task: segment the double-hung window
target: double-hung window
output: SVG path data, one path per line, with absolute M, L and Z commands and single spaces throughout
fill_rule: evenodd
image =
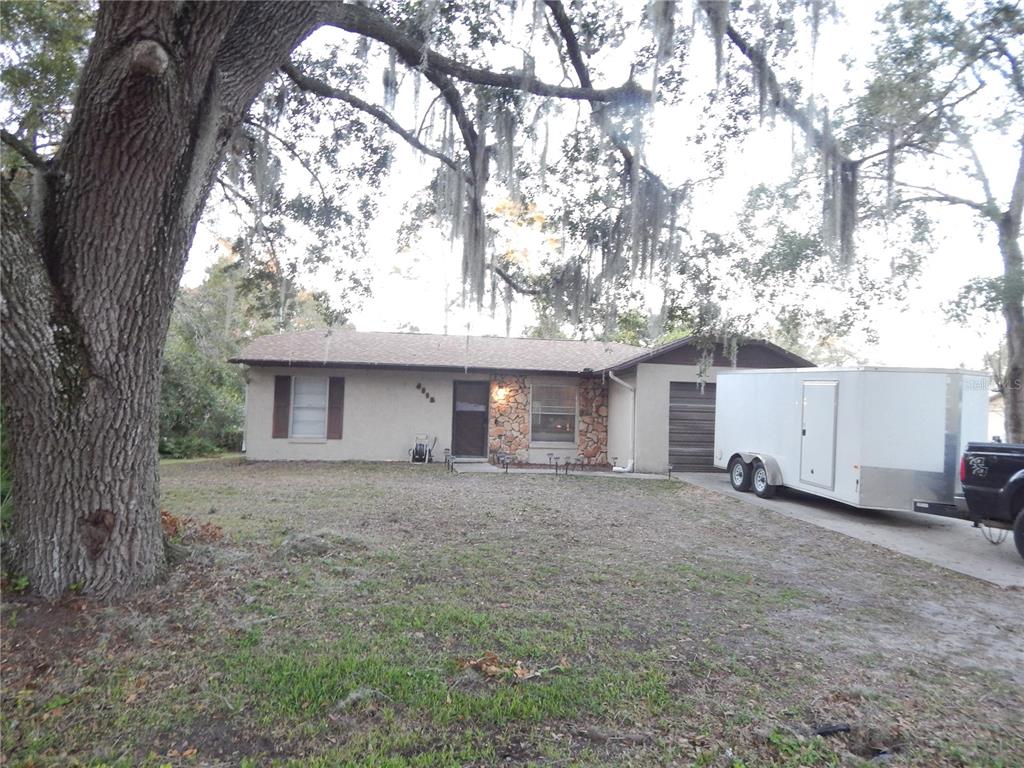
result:
M 286 376 L 275 376 L 272 427 L 272 437 L 277 438 L 292 438 L 312 440 L 333 440 L 342 438 L 345 381 L 344 377 L 306 375 Z
M 550 384 L 533 384 L 531 396 L 531 442 L 543 442 L 576 443 L 576 387 L 572 385 Z
M 328 381 L 327 377 L 294 376 L 293 381 L 292 412 L 291 419 L 291 436 L 302 438 L 326 438 L 327 419 Z

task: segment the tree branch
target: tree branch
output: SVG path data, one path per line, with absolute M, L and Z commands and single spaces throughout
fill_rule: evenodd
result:
M 764 80 L 771 100 L 782 113 L 802 130 L 819 150 L 833 158 L 837 163 L 852 162 L 842 149 L 835 138 L 822 132 L 795 103 L 783 93 L 776 76 L 763 54 L 757 50 L 730 23 L 726 25 L 726 35 L 732 43 L 747 59 Z
M 492 270 L 496 276 L 500 278 L 513 290 L 519 294 L 533 296 L 539 296 L 543 294 L 542 288 L 528 287 L 519 282 L 500 266 L 496 264 L 488 264 L 487 268 Z
M 969 135 L 960 129 L 955 123 L 951 122 L 950 127 L 952 132 L 962 147 L 968 152 L 975 168 L 976 176 L 980 182 L 988 205 L 992 207 L 996 207 L 996 202 L 991 189 L 989 178 L 975 149 Z
M 281 137 L 263 125 L 251 119 L 247 119 L 243 121 L 245 124 L 263 131 L 265 134 L 279 142 L 288 151 L 290 155 L 300 163 L 318 186 L 320 190 L 323 202 L 327 202 L 329 197 L 323 184 L 318 175 L 304 158 L 300 154 L 295 144 Z
M 282 65 L 281 70 L 302 90 L 322 97 L 340 100 L 378 120 L 416 149 L 438 160 L 461 174 L 462 170 L 455 160 L 442 153 L 427 146 L 412 133 L 401 126 L 383 109 L 367 102 L 346 91 L 338 89 L 324 82 L 303 73 L 289 62 Z
M 32 166 L 39 169 L 46 169 L 50 163 L 42 157 L 26 143 L 13 134 L 5 130 L 0 129 L 0 139 L 19 154 Z
M 402 31 L 380 12 L 366 6 L 347 3 L 332 3 L 325 8 L 323 19 L 325 24 L 369 37 L 390 46 L 407 62 L 414 62 L 413 66 L 419 66 L 426 74 L 432 71 L 469 83 L 527 92 L 536 95 L 607 103 L 650 99 L 650 94 L 631 80 L 619 87 L 603 89 L 567 87 L 544 83 L 525 72 L 499 73 L 470 66 L 456 61 L 429 49 L 423 42 Z
M 224 192 L 226 197 L 229 195 L 243 202 L 251 211 L 255 213 L 257 209 L 255 202 L 239 190 L 233 185 L 224 180 L 222 177 L 218 176 L 215 180 Z
M 546 0 L 545 4 L 551 12 L 566 47 L 566 51 L 582 87 L 589 89 L 593 87 L 588 68 L 583 59 L 582 52 L 568 16 L 561 0 Z
M 1020 142 L 1021 148 L 1021 153 L 1012 189 L 1009 203 L 1007 213 L 1014 225 L 1014 236 L 1019 237 L 1021 225 L 1022 213 L 1024 213 L 1024 137 L 1023 135 Z
M 1024 75 L 1020 62 L 1016 56 L 1011 53 L 1002 41 L 994 35 L 989 35 L 985 38 L 994 45 L 998 51 L 1007 61 L 1010 67 L 1010 71 L 1008 77 L 1014 89 L 1019 97 L 1024 98 Z
M 561 0 L 546 0 L 546 4 L 555 22 L 566 47 L 566 51 L 582 86 L 588 89 L 592 88 L 592 81 L 576 35 Z M 623 159 L 626 171 L 631 172 L 635 161 L 635 157 L 625 141 L 617 133 L 606 118 L 601 103 L 591 100 L 593 119 L 619 152 Z M 665 192 L 670 192 L 661 179 L 648 168 L 641 163 L 640 169 Z
M 419 69 L 424 75 L 439 91 L 459 127 L 469 158 L 467 224 L 463 232 L 463 276 L 467 277 L 472 273 L 471 266 L 482 263 L 486 240 L 486 225 L 483 200 L 488 174 L 488 161 L 485 142 L 481 140 L 472 119 L 466 109 L 460 92 L 448 74 L 437 68 L 423 65 L 425 53 L 413 44 L 394 48 L 398 57 L 407 67 Z M 483 290 L 482 277 L 485 270 L 479 269 L 471 289 L 482 301 Z M 382 22 L 396 34 L 401 35 L 385 18 Z M 356 9 L 360 13 L 370 10 L 360 6 Z M 384 18 L 372 11 L 374 17 Z M 352 6 L 340 6 L 348 9 Z
M 6 179 L 0 179 L 0 320 L 4 330 L 0 337 L 0 369 L 5 387 L 13 381 L 44 389 L 39 394 L 52 395 L 53 386 L 50 372 L 54 369 L 57 353 L 51 319 L 54 313 L 56 295 L 23 210 Z
M 925 195 L 909 198 L 903 198 L 897 203 L 897 207 L 902 207 L 913 203 L 924 202 L 936 202 L 951 205 L 960 205 L 969 207 L 977 211 L 988 218 L 991 218 L 990 211 L 984 204 L 967 199 L 942 193 L 938 193 L 933 195 Z
M 923 144 L 917 141 L 907 140 L 893 144 L 892 151 L 899 151 L 903 149 L 920 149 L 925 152 L 929 152 L 928 148 Z M 872 160 L 889 155 L 890 150 L 887 146 L 887 148 L 865 155 L 860 156 L 856 161 L 860 164 L 865 164 Z

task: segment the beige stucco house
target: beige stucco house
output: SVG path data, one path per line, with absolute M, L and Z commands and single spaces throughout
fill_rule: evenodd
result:
M 614 464 L 645 472 L 664 472 L 670 465 L 677 469 L 710 469 L 712 458 L 715 376 L 731 364 L 718 344 L 702 378 L 700 372 L 702 353 L 691 338 L 650 349 L 610 342 L 359 332 L 344 329 L 280 334 L 256 339 L 231 361 L 247 366 L 245 453 L 253 460 L 407 460 L 416 434 L 436 437 L 435 457 L 447 449 L 455 456 L 489 458 L 504 452 L 525 463 L 548 464 L 552 457 L 595 465 Z M 767 342 L 750 340 L 740 344 L 735 363 L 742 367 L 804 367 L 810 363 Z

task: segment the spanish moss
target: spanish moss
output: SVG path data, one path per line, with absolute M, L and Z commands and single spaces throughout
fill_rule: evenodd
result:
M 702 0 L 701 4 L 707 15 L 715 49 L 716 77 L 716 83 L 721 81 L 721 74 L 724 57 L 724 41 L 728 25 L 729 13 L 729 6 L 727 0 Z

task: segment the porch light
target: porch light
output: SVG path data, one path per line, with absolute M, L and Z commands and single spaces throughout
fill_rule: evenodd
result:
M 495 401 L 500 402 L 504 400 L 507 394 L 507 388 L 503 386 L 500 386 L 495 389 L 494 397 Z

